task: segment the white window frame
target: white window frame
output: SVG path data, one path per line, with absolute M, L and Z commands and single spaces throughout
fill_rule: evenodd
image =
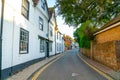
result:
M 22 5 L 21 14 L 27 19 L 29 19 L 29 1 L 27 0 L 22 0 Z
M 45 40 L 41 38 L 40 41 L 40 52 L 45 52 Z
M 43 24 L 44 24 L 43 20 L 39 15 L 39 29 L 43 31 Z
M 52 38 L 53 35 L 53 31 L 51 26 L 50 28 L 50 35 Z
M 28 31 L 21 28 L 20 29 L 20 40 L 19 51 L 21 54 L 28 53 L 29 47 L 29 32 Z
M 41 6 L 44 11 L 46 7 L 45 5 L 45 1 L 43 0 L 41 0 Z
M 59 33 L 57 31 L 57 38 L 58 40 Z
M 49 42 L 49 51 L 52 52 L 52 42 Z

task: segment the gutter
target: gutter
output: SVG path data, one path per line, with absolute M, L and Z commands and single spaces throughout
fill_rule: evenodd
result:
M 5 0 L 1 0 L 2 4 L 1 13 L 1 19 L 0 32 L 0 80 L 2 80 L 2 70 L 1 72 L 2 68 L 2 39 L 3 27 L 4 15 L 4 4 Z

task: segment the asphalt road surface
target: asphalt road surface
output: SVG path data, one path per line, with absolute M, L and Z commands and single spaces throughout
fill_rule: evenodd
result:
M 81 61 L 77 55 L 78 51 L 79 50 L 70 50 L 68 51 L 64 54 L 67 54 L 52 64 L 43 71 L 42 74 L 41 73 L 37 79 L 38 80 L 108 80 L 102 76 L 98 73 L 92 69 L 82 61 Z

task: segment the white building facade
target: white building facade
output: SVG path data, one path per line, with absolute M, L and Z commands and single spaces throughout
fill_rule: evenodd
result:
M 55 29 L 56 23 L 55 25 L 56 21 L 55 16 L 54 8 L 49 8 L 49 15 L 50 19 L 49 24 L 49 52 L 50 56 L 56 55 L 55 54 L 55 35 L 54 37 L 55 33 Z
M 59 32 L 58 27 L 57 29 L 57 24 L 56 19 L 54 7 L 52 7 L 50 8 L 49 9 L 50 20 L 49 27 L 49 43 L 50 49 L 49 47 L 50 52 L 50 56 L 55 55 L 59 53 L 65 52 L 64 51 L 64 43 L 63 34 Z
M 56 35 L 56 54 L 64 52 L 64 43 L 63 34 L 61 33 L 57 30 Z
M 4 13 L 2 35 L 2 44 L 1 69 L 1 75 L 3 79 L 7 77 L 10 74 L 20 70 L 42 59 L 49 56 L 49 50 L 48 44 L 49 46 L 48 34 L 49 18 L 47 5 L 46 0 L 35 0 L 39 2 L 34 2 L 34 0 L 11 0 L 13 1 L 7 0 L 5 0 L 4 5 Z M 0 11 L 1 9 L 1 5 L 0 6 Z M 1 1 L 0 3 L 1 4 Z

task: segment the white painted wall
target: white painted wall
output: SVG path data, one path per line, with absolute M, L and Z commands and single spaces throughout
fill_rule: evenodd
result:
M 64 44 L 62 37 L 64 36 L 60 33 L 59 32 L 58 30 L 58 40 L 57 37 L 57 33 L 56 36 L 56 53 L 60 53 L 64 51 L 63 49 L 64 47 L 63 43 Z M 58 46 L 58 50 L 57 48 Z
M 49 29 L 52 28 L 53 33 L 52 31 L 53 34 L 51 37 L 50 33 L 50 29 L 49 32 L 49 38 L 51 42 L 52 40 L 52 52 L 50 52 L 50 55 L 55 55 L 55 19 L 54 15 L 56 14 L 53 13 L 51 18 L 50 21 L 49 25 Z
M 41 9 L 42 8 L 38 8 L 41 6 L 34 7 L 32 1 L 33 0 L 29 0 L 30 2 L 30 3 L 29 20 L 25 19 L 21 14 L 21 8 L 22 0 L 15 0 L 9 1 L 11 0 L 5 0 L 5 8 L 4 13 L 6 14 L 4 14 L 3 37 L 2 36 L 3 41 L 2 46 L 3 44 L 2 51 L 2 69 L 9 68 L 9 67 L 17 65 L 34 59 L 40 58 L 45 56 L 45 51 L 44 53 L 40 53 L 40 40 L 38 39 L 38 35 L 42 36 L 47 39 L 48 37 L 45 35 L 49 32 L 47 31 L 48 29 L 48 18 L 47 11 L 42 11 L 44 13 L 41 13 Z M 27 54 L 19 54 L 19 46 L 20 32 L 20 28 L 22 28 L 28 31 L 29 31 L 29 53 Z M 39 16 L 43 18 L 44 22 L 44 31 L 41 31 L 39 28 L 39 23 L 38 25 L 39 17 Z M 45 12 L 45 16 L 44 14 Z

